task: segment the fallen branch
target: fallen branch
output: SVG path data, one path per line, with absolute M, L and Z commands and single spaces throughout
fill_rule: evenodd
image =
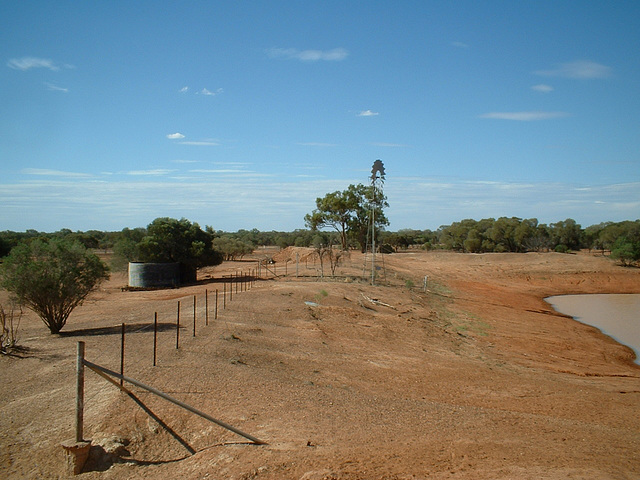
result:
M 397 309 L 393 306 L 382 302 L 376 299 L 372 299 L 368 297 L 363 294 L 361 294 L 364 299 L 373 304 L 376 305 L 387 307 L 395 310 Z

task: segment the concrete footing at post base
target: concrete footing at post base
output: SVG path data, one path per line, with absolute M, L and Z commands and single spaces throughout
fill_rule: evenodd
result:
M 65 457 L 65 464 L 64 471 L 66 475 L 77 475 L 81 473 L 87 460 L 89 457 L 91 446 L 91 441 L 84 441 L 78 442 L 74 439 L 63 442 L 62 445 Z

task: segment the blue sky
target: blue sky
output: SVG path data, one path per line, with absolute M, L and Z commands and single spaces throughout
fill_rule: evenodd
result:
M 385 165 L 390 229 L 434 229 L 461 219 L 512 216 L 550 222 L 573 218 L 583 225 L 640 218 L 640 1 L 586 1 L 373 1 L 59 2 L 3 1 L 0 8 L 0 230 L 115 230 L 146 225 L 158 216 L 184 217 L 219 230 L 292 230 L 304 227 L 304 215 L 314 210 L 316 197 L 368 180 L 373 162 L 380 158 Z

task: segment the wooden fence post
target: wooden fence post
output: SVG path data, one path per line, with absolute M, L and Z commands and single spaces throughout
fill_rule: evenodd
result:
M 76 417 L 75 422 L 76 432 L 76 442 L 83 442 L 83 419 L 84 397 L 84 365 L 85 343 L 86 342 L 80 341 L 77 344 L 76 378 Z
M 218 314 L 218 289 L 216 289 L 215 303 L 214 320 L 217 320 Z
M 84 398 L 84 370 L 85 362 L 84 358 L 85 346 L 85 342 L 79 341 L 77 345 L 77 352 L 76 379 L 77 387 L 76 410 L 76 425 L 75 440 L 66 441 L 62 443 L 63 450 L 65 454 L 65 470 L 66 476 L 77 475 L 81 474 L 88 458 L 91 447 L 91 441 L 83 441 L 83 420 Z
M 196 297 L 194 294 L 193 301 L 193 337 L 197 336 L 196 335 Z
M 223 309 L 226 309 L 226 281 L 223 281 Z

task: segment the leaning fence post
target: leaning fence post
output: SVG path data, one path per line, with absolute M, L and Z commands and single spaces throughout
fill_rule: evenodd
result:
M 121 332 L 121 347 L 120 368 L 120 373 L 123 377 L 124 375 L 124 367 L 125 345 L 125 323 L 122 323 Z M 120 384 L 122 387 L 123 383 L 123 381 L 121 378 L 120 380 Z
M 77 392 L 76 401 L 76 442 L 83 442 L 83 418 L 84 396 L 84 364 L 85 342 L 81 341 L 78 341 L 77 346 L 76 378 L 76 394 Z

